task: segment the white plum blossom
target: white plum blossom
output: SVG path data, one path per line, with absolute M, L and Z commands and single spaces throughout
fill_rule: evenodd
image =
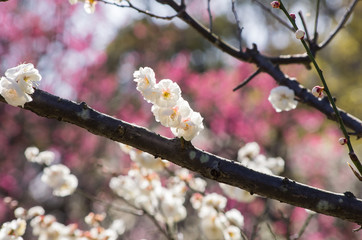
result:
M 32 97 L 23 91 L 20 87 L 15 81 L 8 79 L 4 77 L 1 77 L 0 84 L 0 95 L 2 95 L 7 103 L 13 106 L 19 106 L 24 107 L 25 102 L 29 102 L 32 101 Z
M 47 184 L 52 188 L 53 188 L 53 195 L 63 197 L 72 194 L 75 190 L 78 184 L 78 180 L 77 179 L 74 175 L 70 174 L 70 170 L 64 165 L 60 164 L 56 164 L 51 166 L 44 169 L 44 172 L 41 178 L 41 180 Z
M 182 98 L 180 98 L 177 102 L 175 106 L 169 107 L 161 107 L 157 105 L 153 105 L 151 110 L 153 113 L 157 122 L 160 122 L 163 126 L 168 127 L 178 127 L 181 123 L 182 118 L 187 118 L 192 112 L 192 110 L 189 105 L 187 101 L 186 101 Z
M 233 225 L 231 225 L 227 227 L 224 231 L 224 239 L 229 240 L 242 240 L 243 238 L 242 239 L 240 228 L 237 227 Z
M 296 108 L 298 102 L 294 99 L 295 96 L 294 91 L 284 86 L 279 86 L 273 89 L 272 89 L 268 98 L 269 101 L 277 112 L 286 111 L 288 111 Z
M 181 90 L 177 83 L 174 82 L 169 79 L 163 79 L 157 84 L 160 90 L 161 94 L 159 98 L 157 99 L 155 104 L 161 107 L 171 107 L 175 106 L 178 100 L 180 99 L 181 95 Z
M 133 75 L 134 79 L 134 80 L 137 84 L 137 89 L 143 96 L 145 100 L 151 103 L 155 103 L 155 101 L 159 98 L 161 93 L 160 90 L 156 84 L 156 80 L 154 71 L 151 68 L 147 67 L 143 67 L 145 68 L 140 67 L 138 71 L 135 71 Z
M 235 209 L 231 209 L 225 213 L 226 218 L 228 219 L 231 224 L 237 226 L 239 228 L 243 228 L 244 224 L 244 218 L 242 214 L 241 214 L 239 210 Z
M 187 214 L 186 208 L 183 206 L 184 200 L 181 198 L 174 196 L 169 192 L 165 191 L 165 192 L 161 199 L 160 205 L 160 209 L 166 223 L 171 224 L 176 223 L 185 219 Z
M 176 136 L 178 137 L 182 137 L 187 141 L 191 141 L 194 137 L 198 135 L 200 131 L 204 129 L 203 123 L 203 119 L 200 114 L 201 113 L 196 112 L 192 112 L 189 117 L 182 119 L 182 120 L 178 128 L 171 128 L 172 133 Z
M 8 69 L 5 73 L 6 78 L 15 82 L 18 83 L 19 86 L 25 93 L 30 94 L 34 93 L 34 87 L 38 87 L 40 82 L 42 78 L 37 69 L 35 69 L 33 64 L 29 63 L 25 64 L 21 64 L 15 67 Z
M 36 157 L 39 153 L 39 149 L 37 147 L 33 146 L 31 147 L 26 148 L 25 152 L 24 153 L 25 156 L 28 161 L 33 162 L 34 162 L 34 161 Z
M 42 78 L 38 70 L 34 68 L 33 64 L 29 63 L 25 64 L 21 64 L 15 67 L 8 69 L 5 73 L 5 77 L 1 77 L 0 84 L 0 93 L 9 104 L 15 106 L 19 106 L 23 107 L 26 102 L 32 101 L 30 94 L 34 93 L 34 88 L 38 87 L 39 83 Z
M 259 143 L 254 142 L 250 142 L 238 150 L 238 155 L 237 160 L 241 162 L 244 158 L 252 159 L 256 157 L 260 152 L 260 148 L 258 144 Z
M 39 149 L 36 147 L 29 147 L 25 150 L 24 154 L 28 161 L 33 162 L 40 164 L 50 165 L 55 159 L 55 153 L 51 151 L 48 150 L 46 151 L 39 152 Z
M 24 239 L 20 236 L 24 235 L 26 228 L 26 221 L 23 219 L 19 218 L 14 220 L 13 220 L 10 222 L 6 222 L 2 224 L 0 231 L 0 239 L 3 240 L 22 240 Z
M 181 90 L 178 84 L 169 79 L 163 79 L 157 84 L 154 71 L 148 67 L 141 68 L 133 73 L 135 83 L 137 81 L 137 89 L 143 96 L 145 100 L 153 104 L 154 104 L 151 109 L 157 122 L 160 122 L 163 126 L 170 127 L 173 134 L 178 137 L 182 137 L 187 141 L 191 141 L 204 127 L 202 123 L 203 119 L 199 113 L 193 111 L 190 107 L 187 101 L 184 100 L 181 96 Z

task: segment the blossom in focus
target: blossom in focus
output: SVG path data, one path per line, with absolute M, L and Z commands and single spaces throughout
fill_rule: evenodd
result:
M 154 104 L 151 109 L 157 122 L 160 122 L 163 126 L 170 127 L 173 134 L 178 137 L 183 137 L 185 140 L 190 141 L 201 132 L 200 131 L 204 129 L 203 122 L 202 124 L 203 119 L 199 113 L 192 110 L 187 102 L 181 96 L 181 90 L 177 83 L 174 82 L 169 79 L 163 79 L 157 84 L 154 71 L 148 67 L 141 68 L 139 70 L 134 72 L 133 76 L 136 83 L 137 81 L 137 89 L 142 94 L 146 101 Z
M 156 99 L 156 104 L 161 107 L 171 107 L 175 106 L 178 100 L 180 99 L 181 95 L 181 90 L 177 83 L 174 82 L 169 79 L 162 79 L 158 84 L 161 94 L 159 98 Z
M 25 102 L 29 102 L 33 100 L 32 99 L 31 96 L 24 92 L 17 83 L 4 77 L 2 77 L 0 81 L 0 95 L 2 95 L 7 103 L 13 106 L 19 106 L 24 107 Z
M 304 38 L 305 32 L 302 30 L 298 29 L 295 33 L 296 38 L 302 40 Z
M 5 73 L 5 77 L 1 77 L 0 84 L 0 93 L 9 104 L 15 106 L 20 106 L 24 107 L 24 103 L 32 101 L 30 94 L 34 93 L 34 88 L 38 87 L 39 83 L 42 78 L 38 70 L 34 68 L 33 64 L 30 63 L 26 64 L 21 64 L 15 67 L 8 69 Z
M 153 105 L 151 110 L 153 113 L 157 122 L 160 122 L 163 126 L 168 127 L 177 127 L 180 125 L 182 118 L 185 118 L 189 116 L 192 112 L 192 110 L 189 105 L 188 102 L 182 98 L 177 101 L 177 103 L 172 107 L 161 107 L 157 105 Z
M 33 64 L 29 63 L 25 64 L 21 64 L 15 67 L 8 69 L 5 73 L 6 78 L 15 82 L 18 83 L 19 86 L 25 93 L 30 94 L 34 93 L 34 88 L 39 86 L 39 84 L 42 78 L 37 69 L 35 69 Z
M 44 169 L 44 172 L 41 178 L 41 180 L 47 184 L 52 188 L 53 188 L 53 195 L 63 197 L 72 194 L 75 190 L 78 184 L 78 180 L 77 179 L 74 175 L 70 174 L 70 170 L 64 165 L 60 164 L 56 164 L 51 166 Z
M 196 112 L 192 112 L 189 117 L 182 119 L 182 120 L 178 128 L 171 128 L 172 133 L 176 136 L 178 137 L 182 137 L 187 141 L 191 141 L 194 137 L 198 135 L 200 131 L 204 129 L 203 122 L 202 124 L 203 119 L 200 114 L 201 113 Z
M 294 109 L 295 109 L 298 103 L 294 98 L 295 96 L 294 91 L 284 86 L 279 86 L 273 89 L 272 89 L 268 98 L 269 101 L 272 105 L 276 111 L 276 112 L 287 111 Z

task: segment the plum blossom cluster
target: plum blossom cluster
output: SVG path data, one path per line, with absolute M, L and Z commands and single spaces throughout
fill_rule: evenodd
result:
M 38 70 L 34 68 L 33 64 L 29 63 L 25 64 L 25 63 L 9 69 L 5 72 L 5 76 L 1 77 L 0 84 L 0 96 L 1 94 L 9 105 L 15 106 L 19 106 L 24 107 L 25 103 L 32 101 L 32 97 L 29 95 L 34 93 L 34 88 L 38 87 L 39 83 L 42 78 Z
M 199 113 L 192 110 L 188 102 L 181 97 L 181 90 L 177 83 L 174 82 L 169 79 L 163 79 L 157 84 L 154 71 L 148 67 L 141 68 L 133 73 L 134 81 L 137 82 L 137 89 L 143 96 L 146 101 L 153 104 L 151 111 L 152 111 L 155 117 L 156 121 L 161 123 L 164 127 L 170 127 L 173 134 L 178 137 L 183 137 L 185 140 L 190 141 L 204 128 L 203 123 L 203 119 Z
M 294 91 L 285 86 L 279 86 L 277 87 L 272 89 L 268 98 L 269 101 L 272 105 L 276 111 L 276 112 L 287 111 L 294 109 L 295 109 L 298 103 L 294 98 L 295 96 Z
M 188 186 L 185 181 L 185 179 L 194 183 L 193 185 L 197 190 L 204 191 L 206 183 L 203 180 L 199 181 L 191 181 L 192 177 L 187 170 L 183 169 L 175 172 L 175 176 L 169 178 L 165 186 L 162 185 L 160 177 L 157 173 L 149 169 L 141 168 L 135 166 L 129 170 L 127 175 L 121 175 L 117 177 L 113 177 L 110 181 L 109 185 L 112 191 L 132 205 L 136 208 L 145 211 L 150 215 L 154 217 L 158 222 L 168 224 L 166 225 L 171 226 L 185 219 L 188 214 L 184 205 L 186 192 L 187 192 Z
M 32 229 L 32 235 L 37 237 L 41 240 L 48 240 L 46 239 L 58 240 L 115 240 L 125 232 L 125 225 L 122 219 L 113 220 L 107 229 L 101 226 L 101 225 L 106 216 L 103 214 L 96 214 L 92 212 L 87 215 L 84 220 L 86 224 L 91 228 L 85 231 L 78 228 L 78 224 L 74 224 L 65 225 L 57 221 L 56 217 L 50 214 L 45 214 L 45 210 L 40 206 L 36 206 L 27 210 L 21 207 L 18 207 L 14 210 L 15 220 L 3 224 L 0 231 L 0 239 L 7 240 L 23 240 L 22 236 L 25 232 L 27 225 Z
M 194 209 L 197 210 L 200 221 L 200 225 L 203 233 L 208 240 L 239 240 L 243 239 L 241 231 L 244 225 L 244 218 L 240 211 L 236 209 L 225 211 L 227 200 L 225 197 L 216 193 L 212 193 L 204 196 L 199 193 L 194 193 L 191 198 L 190 201 Z
M 78 181 L 75 175 L 71 174 L 69 168 L 62 164 L 56 164 L 49 166 L 55 159 L 55 154 L 50 151 L 46 151 L 40 152 L 37 147 L 28 147 L 24 153 L 28 161 L 46 165 L 49 167 L 44 168 L 43 173 L 41 180 L 53 189 L 53 193 L 55 196 L 64 197 L 70 195 L 74 192 L 78 185 Z
M 275 157 L 277 158 L 272 157 L 268 158 L 264 155 L 260 153 L 260 146 L 255 142 L 251 142 L 246 144 L 246 145 L 239 149 L 238 154 L 237 160 L 243 165 L 249 168 L 266 174 L 273 175 L 273 174 L 277 175 L 284 171 L 285 164 L 284 160 L 280 157 Z M 235 187 L 221 183 L 220 182 L 220 186 L 226 195 L 231 198 L 237 200 L 241 202 L 250 202 L 255 199 L 255 195 L 252 195 L 248 192 L 239 188 Z

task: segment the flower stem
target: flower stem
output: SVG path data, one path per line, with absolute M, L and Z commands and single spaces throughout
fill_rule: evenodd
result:
M 335 116 L 344 135 L 347 141 L 347 145 L 349 150 L 349 155 L 351 160 L 358 170 L 361 175 L 362 173 L 362 166 L 359 160 L 355 154 L 347 131 L 344 125 L 343 121 L 337 108 L 335 104 L 335 102 L 330 92 L 322 71 L 319 67 L 315 59 L 315 58 L 310 49 L 303 38 L 302 37 L 301 41 L 308 55 L 314 66 L 315 67 L 324 87 L 324 91 L 326 92 L 328 99 L 335 113 Z M 280 4 L 280 8 L 288 18 L 289 20 L 292 24 L 296 32 L 298 28 L 294 20 L 293 20 L 284 6 L 281 0 L 278 0 Z

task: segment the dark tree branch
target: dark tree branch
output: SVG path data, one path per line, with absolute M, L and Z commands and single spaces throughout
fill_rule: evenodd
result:
M 351 194 L 339 194 L 322 190 L 298 183 L 290 179 L 264 174 L 247 168 L 236 162 L 209 153 L 196 148 L 188 142 L 182 144 L 179 138 L 169 139 L 161 136 L 146 129 L 123 121 L 101 113 L 91 108 L 85 103 L 76 103 L 50 94 L 41 90 L 36 90 L 32 96 L 34 101 L 25 104 L 25 109 L 29 110 L 40 116 L 70 123 L 85 129 L 94 134 L 108 138 L 134 147 L 158 157 L 168 160 L 178 165 L 189 169 L 202 175 L 207 178 L 238 187 L 259 195 L 328 215 L 336 217 L 360 224 L 362 224 L 362 200 L 356 198 Z M 5 102 L 4 98 L 0 97 L 0 101 Z

